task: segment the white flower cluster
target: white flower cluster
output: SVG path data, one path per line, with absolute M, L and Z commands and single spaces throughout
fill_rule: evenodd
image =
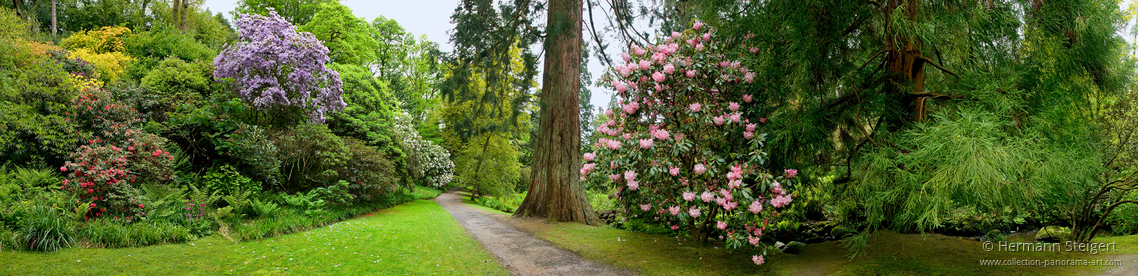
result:
M 396 117 L 395 132 L 403 152 L 407 155 L 408 171 L 415 177 L 421 178 L 428 187 L 440 188 L 450 183 L 453 178 L 454 164 L 450 159 L 450 153 L 444 148 L 429 141 L 424 140 L 412 126 L 409 116 L 404 113 Z

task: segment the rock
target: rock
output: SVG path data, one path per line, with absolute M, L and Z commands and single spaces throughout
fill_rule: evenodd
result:
M 782 248 L 782 252 L 784 253 L 796 255 L 801 252 L 801 251 L 806 245 L 807 244 L 801 242 L 795 241 L 791 241 Z
M 1070 234 L 1070 230 L 1066 227 L 1053 226 L 1049 226 L 1041 229 L 1037 232 L 1035 237 L 1036 241 L 1047 242 L 1060 242 L 1065 239 L 1069 238 Z

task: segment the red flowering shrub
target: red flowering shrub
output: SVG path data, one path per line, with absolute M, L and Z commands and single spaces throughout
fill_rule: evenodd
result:
M 144 216 L 132 184 L 138 181 L 168 181 L 172 174 L 171 168 L 172 156 L 163 149 L 166 140 L 155 135 L 139 131 L 136 124 L 142 121 L 137 112 L 129 107 L 114 101 L 100 90 L 79 97 L 72 101 L 71 110 L 67 115 L 78 123 L 81 129 L 88 131 L 94 137 L 69 156 L 71 160 L 59 169 L 67 178 L 63 181 L 62 189 L 78 194 L 81 201 L 91 201 L 87 219 L 109 215 L 127 218 Z

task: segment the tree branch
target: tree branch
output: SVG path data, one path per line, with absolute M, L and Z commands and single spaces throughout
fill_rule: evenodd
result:
M 917 59 L 918 58 L 932 65 L 943 72 L 947 73 L 955 77 L 960 78 L 960 76 L 950 70 L 947 69 L 930 59 L 922 55 L 917 55 Z

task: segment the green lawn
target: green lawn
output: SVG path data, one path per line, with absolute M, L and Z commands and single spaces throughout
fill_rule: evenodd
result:
M 572 223 L 552 223 L 537 219 L 511 219 L 512 224 L 540 238 L 574 251 L 587 258 L 647 275 L 1056 275 L 1087 274 L 1096 275 L 1107 267 L 1064 266 L 1060 267 L 979 266 L 980 259 L 1054 259 L 1061 260 L 1084 259 L 1116 259 L 1125 258 L 1120 254 L 1129 254 L 1131 261 L 1138 252 L 1138 236 L 1096 238 L 1095 242 L 1118 242 L 1119 252 L 1094 255 L 1076 252 L 989 252 L 983 250 L 983 243 L 963 238 L 940 235 L 901 234 L 886 232 L 877 235 L 870 244 L 866 255 L 852 260 L 844 256 L 848 252 L 838 241 L 807 245 L 798 256 L 780 253 L 767 256 L 767 264 L 760 266 L 753 265 L 749 252 L 726 250 L 721 244 L 692 242 L 683 237 L 668 236 L 626 231 L 609 227 L 595 227 Z M 508 215 L 489 208 L 473 207 L 503 215 Z
M 504 275 L 508 274 L 478 242 L 470 238 L 450 214 L 432 201 L 418 200 L 371 214 L 309 231 L 253 242 L 235 243 L 215 235 L 187 243 L 133 248 L 107 249 L 88 249 L 74 248 L 48 253 L 22 252 L 0 252 L 0 275 L 95 275 L 118 274 L 141 275 L 284 274 L 397 275 L 446 275 L 457 274 L 480 275 Z

